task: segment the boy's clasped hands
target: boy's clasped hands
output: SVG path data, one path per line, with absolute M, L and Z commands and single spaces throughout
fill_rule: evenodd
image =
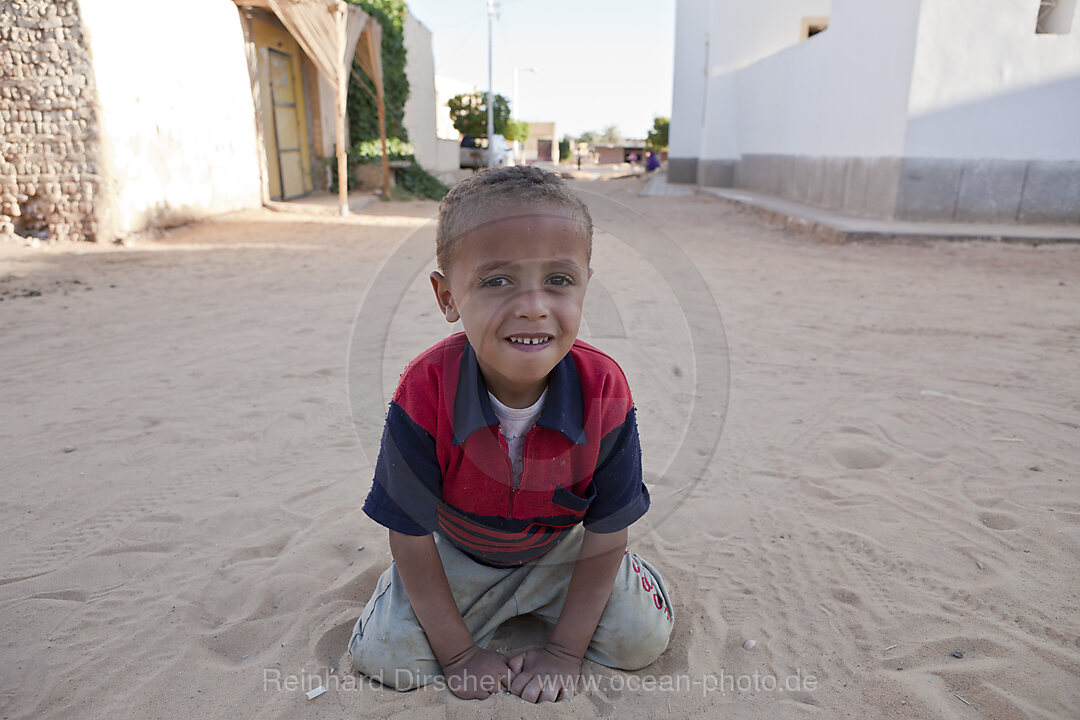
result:
M 555 701 L 572 697 L 580 672 L 582 660 L 557 647 L 549 646 L 524 652 L 509 659 L 499 652 L 483 649 L 474 645 L 458 657 L 451 660 L 444 667 L 447 688 L 461 699 L 482 699 L 502 691 L 508 691 L 529 702 Z

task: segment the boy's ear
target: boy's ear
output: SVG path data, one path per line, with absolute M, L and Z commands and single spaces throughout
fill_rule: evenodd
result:
M 445 277 L 439 271 L 434 271 L 429 275 L 436 298 L 441 312 L 445 315 L 447 322 L 453 323 L 457 321 L 460 317 L 453 305 L 452 295 L 450 291 L 449 283 Z

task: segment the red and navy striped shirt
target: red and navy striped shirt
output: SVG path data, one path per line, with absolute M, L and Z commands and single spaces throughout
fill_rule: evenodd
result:
M 624 529 L 648 510 L 649 494 L 642 481 L 641 453 L 634 406 L 623 371 L 608 355 L 579 340 L 549 375 L 546 401 L 534 428 L 524 438 L 522 472 L 515 483 L 510 458 L 474 352 L 463 333 L 457 333 L 427 350 L 407 365 L 390 405 L 372 487 L 364 506 L 365 513 L 384 526 L 407 535 L 425 535 L 436 531 L 475 560 L 494 566 L 516 566 L 542 556 L 578 521 L 591 531 L 603 533 Z

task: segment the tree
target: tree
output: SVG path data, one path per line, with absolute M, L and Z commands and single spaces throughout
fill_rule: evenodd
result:
M 669 141 L 669 126 L 670 122 L 669 118 L 659 117 L 655 117 L 654 122 L 653 129 L 648 133 L 646 141 L 646 147 L 655 152 L 659 152 L 667 149 Z
M 601 139 L 599 134 L 595 131 L 587 131 L 577 138 L 578 143 L 586 143 L 592 148 L 599 144 Z
M 560 161 L 567 162 L 572 159 L 572 138 L 569 136 L 564 136 L 562 140 L 559 141 L 558 145 Z
M 474 92 L 454 96 L 447 102 L 454 128 L 463 135 L 480 136 L 487 136 L 487 93 Z M 509 121 L 509 102 L 504 96 L 498 94 L 494 95 L 494 115 L 495 133 L 507 137 L 507 125 Z
M 507 140 L 511 142 L 516 142 L 525 143 L 529 136 L 530 128 L 529 123 L 522 121 L 511 120 L 506 123 L 505 131 L 502 133 Z M 498 127 L 498 122 L 495 126 Z
M 610 125 L 605 128 L 599 140 L 601 144 L 617 146 L 624 144 L 624 138 L 620 131 L 616 125 Z

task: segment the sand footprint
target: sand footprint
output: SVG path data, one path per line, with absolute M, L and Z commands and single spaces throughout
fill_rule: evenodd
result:
M 984 512 L 979 514 L 978 519 L 986 527 L 996 530 L 1012 530 L 1018 527 L 1019 523 L 1015 516 L 1005 513 Z
M 882 467 L 890 462 L 892 456 L 880 448 L 865 441 L 853 440 L 848 440 L 833 444 L 830 448 L 830 452 L 837 463 L 846 469 L 859 470 L 874 469 Z

